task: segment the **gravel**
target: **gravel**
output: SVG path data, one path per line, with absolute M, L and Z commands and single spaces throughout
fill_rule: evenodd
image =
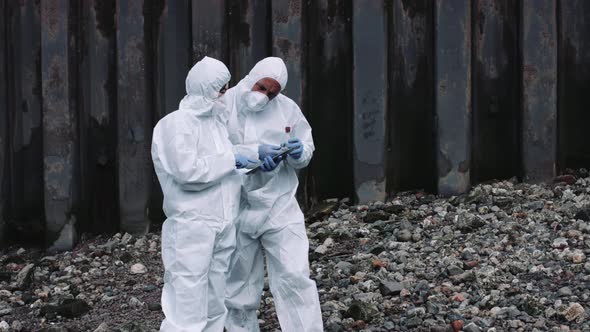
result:
M 478 185 L 465 195 L 443 198 L 417 191 L 401 193 L 389 201 L 355 206 L 346 201 L 329 200 L 307 214 L 311 274 L 318 286 L 326 331 L 590 331 L 588 316 L 590 303 L 590 181 L 584 169 L 559 176 L 550 184 L 534 185 L 503 181 Z M 139 238 L 124 234 L 83 239 L 74 251 L 48 256 L 36 248 L 10 248 L 0 252 L 0 331 L 156 331 L 163 317 L 160 304 L 163 273 L 160 254 L 160 234 L 151 233 Z M 261 301 L 260 318 L 262 331 L 276 331 L 280 329 L 267 281 Z

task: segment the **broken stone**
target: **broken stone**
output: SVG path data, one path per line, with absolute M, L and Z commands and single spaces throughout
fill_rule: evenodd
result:
M 379 210 L 375 211 L 371 211 L 367 213 L 363 220 L 366 223 L 373 223 L 379 220 L 388 220 L 389 218 L 389 214 L 383 211 Z
M 106 322 L 102 322 L 94 331 L 95 332 L 111 332 L 111 330 Z
M 412 233 L 409 231 L 411 230 L 404 229 L 397 233 L 396 237 L 399 242 L 409 242 L 412 238 Z
M 121 240 L 121 244 L 123 245 L 127 245 L 133 237 L 131 234 L 127 233 L 125 233 L 122 238 Z
M 64 225 L 60 232 L 58 237 L 46 251 L 50 253 L 53 253 L 71 250 L 77 242 L 77 234 L 75 226 L 76 222 L 75 217 L 72 217 L 68 223 Z
M 16 277 L 15 284 L 16 284 L 16 288 L 22 289 L 26 288 L 31 281 L 31 279 L 35 265 L 33 264 L 28 264 L 20 270 Z
M 559 237 L 561 238 L 556 238 L 553 242 L 552 247 L 558 249 L 563 249 L 568 247 L 569 245 L 566 238 L 563 238 Z
M 79 317 L 87 313 L 90 309 L 90 307 L 85 301 L 77 299 L 67 299 L 62 301 L 62 303 L 58 305 L 47 305 L 41 308 L 41 314 L 47 317 L 54 317 L 58 315 L 64 317 L 68 318 L 72 318 Z
M 135 263 L 137 264 L 132 265 L 130 269 L 130 272 L 133 274 L 143 274 L 147 272 L 147 269 L 143 264 L 139 263 Z
M 384 280 L 380 282 L 379 289 L 382 295 L 385 296 L 395 295 L 399 295 L 402 289 L 403 289 L 402 285 L 399 282 Z
M 576 302 L 570 304 L 570 305 L 563 314 L 566 320 L 571 321 L 575 320 L 583 316 L 585 311 L 585 309 L 578 303 L 574 303 Z

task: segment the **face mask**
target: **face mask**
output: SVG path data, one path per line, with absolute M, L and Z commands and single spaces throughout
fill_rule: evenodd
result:
M 243 96 L 243 100 L 249 110 L 253 112 L 258 112 L 262 111 L 267 104 L 268 104 L 269 100 L 267 96 L 259 92 L 253 91 L 247 91 Z

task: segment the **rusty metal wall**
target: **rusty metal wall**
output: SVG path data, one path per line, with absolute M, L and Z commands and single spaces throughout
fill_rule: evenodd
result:
M 234 84 L 261 58 L 272 55 L 283 57 L 290 72 L 285 94 L 297 101 L 311 124 L 317 149 L 312 164 L 300 174 L 300 203 L 306 208 L 326 198 L 350 197 L 360 202 L 382 200 L 401 190 L 423 190 L 445 194 L 459 194 L 481 181 L 514 177 L 531 181 L 546 181 L 565 168 L 590 167 L 590 149 L 586 141 L 590 87 L 590 6 L 586 1 L 482 0 L 220 0 L 216 1 L 184 0 L 46 0 L 0 1 L 0 237 L 43 244 L 56 250 L 70 247 L 81 232 L 144 232 L 163 221 L 161 207 L 162 194 L 153 172 L 149 153 L 152 128 L 161 117 L 174 110 L 184 91 L 184 76 L 192 64 L 208 54 L 229 64 Z

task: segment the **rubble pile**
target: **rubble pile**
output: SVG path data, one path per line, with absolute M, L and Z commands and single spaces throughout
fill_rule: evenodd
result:
M 326 331 L 590 331 L 590 179 L 585 169 L 558 177 L 553 184 L 534 185 L 505 181 L 478 185 L 465 195 L 448 198 L 441 198 L 421 192 L 402 193 L 390 201 L 354 206 L 345 201 L 328 201 L 319 212 L 311 213 L 307 220 L 310 249 L 311 274 L 318 284 Z M 156 331 L 162 318 L 159 300 L 163 274 L 160 257 L 160 239 L 157 233 L 136 239 L 127 234 L 118 234 L 111 238 L 97 238 L 83 242 L 72 252 L 46 257 L 30 249 L 3 253 L 0 275 L 0 331 L 26 331 L 30 330 L 63 331 Z M 263 332 L 279 330 L 272 297 L 266 285 L 259 316 Z

